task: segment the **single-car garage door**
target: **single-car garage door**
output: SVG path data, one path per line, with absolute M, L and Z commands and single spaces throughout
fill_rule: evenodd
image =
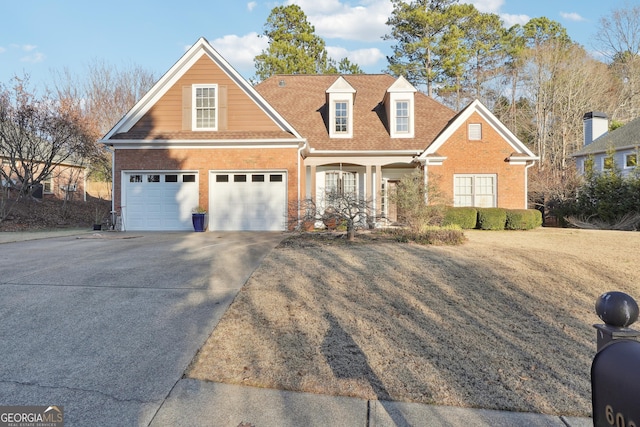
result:
M 124 174 L 123 185 L 124 193 L 123 198 L 125 202 L 122 207 L 123 217 L 123 227 L 127 230 L 193 230 L 191 215 L 192 209 L 198 205 L 198 175 L 194 172 L 144 172 L 128 172 Z
M 230 172 L 211 172 L 210 176 L 209 217 L 209 230 L 251 230 L 280 231 L 286 229 L 287 195 L 287 176 L 285 172 L 277 171 L 260 171 L 250 172 L 246 171 Z

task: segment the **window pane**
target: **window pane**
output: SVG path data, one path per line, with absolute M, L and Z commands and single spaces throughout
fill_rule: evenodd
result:
M 633 167 L 637 166 L 637 159 L 638 155 L 636 154 L 631 154 L 626 156 L 626 167 Z
M 209 128 L 216 128 L 216 123 L 215 119 L 216 115 L 216 87 L 195 87 L 195 101 L 194 105 L 195 111 L 195 122 L 196 128 L 204 129 Z
M 348 109 L 347 102 L 335 102 L 335 132 L 347 132 L 348 113 Z
M 227 175 L 216 175 L 216 182 L 229 182 L 229 176 Z
M 261 174 L 259 175 L 252 175 L 252 182 L 264 182 L 265 180 L 265 176 Z
M 275 175 L 270 175 L 270 182 L 282 182 L 283 180 L 283 175 L 279 174 L 273 174 Z
M 142 181 L 142 175 L 130 175 L 130 182 L 133 183 L 141 183 Z
M 170 174 L 172 175 L 166 175 L 165 178 L 165 182 L 170 182 L 174 183 L 178 181 L 178 176 L 174 174 Z
M 152 183 L 156 183 L 160 182 L 160 175 L 148 175 L 147 178 L 147 182 Z
M 603 162 L 603 169 L 613 169 L 614 164 L 614 160 L 613 157 L 606 157 Z
M 247 176 L 245 175 L 234 175 L 234 182 L 246 182 L 247 180 Z
M 396 104 L 396 132 L 409 132 L 409 101 L 397 101 Z
M 190 174 L 188 175 L 184 175 L 183 178 L 183 182 L 195 182 L 195 176 L 194 174 Z

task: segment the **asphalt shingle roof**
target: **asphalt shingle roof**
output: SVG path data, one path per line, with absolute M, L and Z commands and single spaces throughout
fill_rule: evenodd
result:
M 625 125 L 611 132 L 606 133 L 573 154 L 576 156 L 580 156 L 606 152 L 612 148 L 616 150 L 629 148 L 640 147 L 640 118 L 636 118 Z
M 396 150 L 423 150 L 431 144 L 436 137 L 456 115 L 454 111 L 419 92 L 415 93 L 415 138 L 390 138 L 385 109 L 383 103 L 387 89 L 397 80 L 388 74 L 372 75 L 344 75 L 343 77 L 356 90 L 353 109 L 353 138 L 342 139 L 329 137 L 327 124 L 329 112 L 326 103 L 326 90 L 340 77 L 336 75 L 275 75 L 258 84 L 255 88 L 309 143 L 311 147 L 317 150 L 341 151 L 368 150 L 373 151 Z

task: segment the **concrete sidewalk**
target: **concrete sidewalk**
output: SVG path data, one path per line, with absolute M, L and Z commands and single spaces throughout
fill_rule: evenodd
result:
M 88 228 L 83 229 L 64 229 L 48 230 L 36 231 L 14 232 L 4 231 L 0 233 L 0 244 L 5 243 L 9 243 L 33 240 L 79 235 L 91 235 L 95 233 L 108 233 L 104 231 L 93 231 Z
M 379 427 L 383 426 L 466 427 L 544 427 L 589 427 L 593 425 L 591 418 L 581 418 L 477 409 L 382 401 L 370 401 L 356 398 L 321 395 L 207 382 L 191 379 L 180 379 L 150 424 L 155 427 L 182 425 L 196 426 L 261 427 L 328 426 L 362 426 Z

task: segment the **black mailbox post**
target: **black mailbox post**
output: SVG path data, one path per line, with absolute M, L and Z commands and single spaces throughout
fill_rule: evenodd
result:
M 602 295 L 596 303 L 596 312 L 606 324 L 593 326 L 598 330 L 598 352 L 594 358 L 591 369 L 593 422 L 595 427 L 640 427 L 640 331 L 626 328 L 638 319 L 638 305 L 629 295 L 618 292 L 610 292 Z

